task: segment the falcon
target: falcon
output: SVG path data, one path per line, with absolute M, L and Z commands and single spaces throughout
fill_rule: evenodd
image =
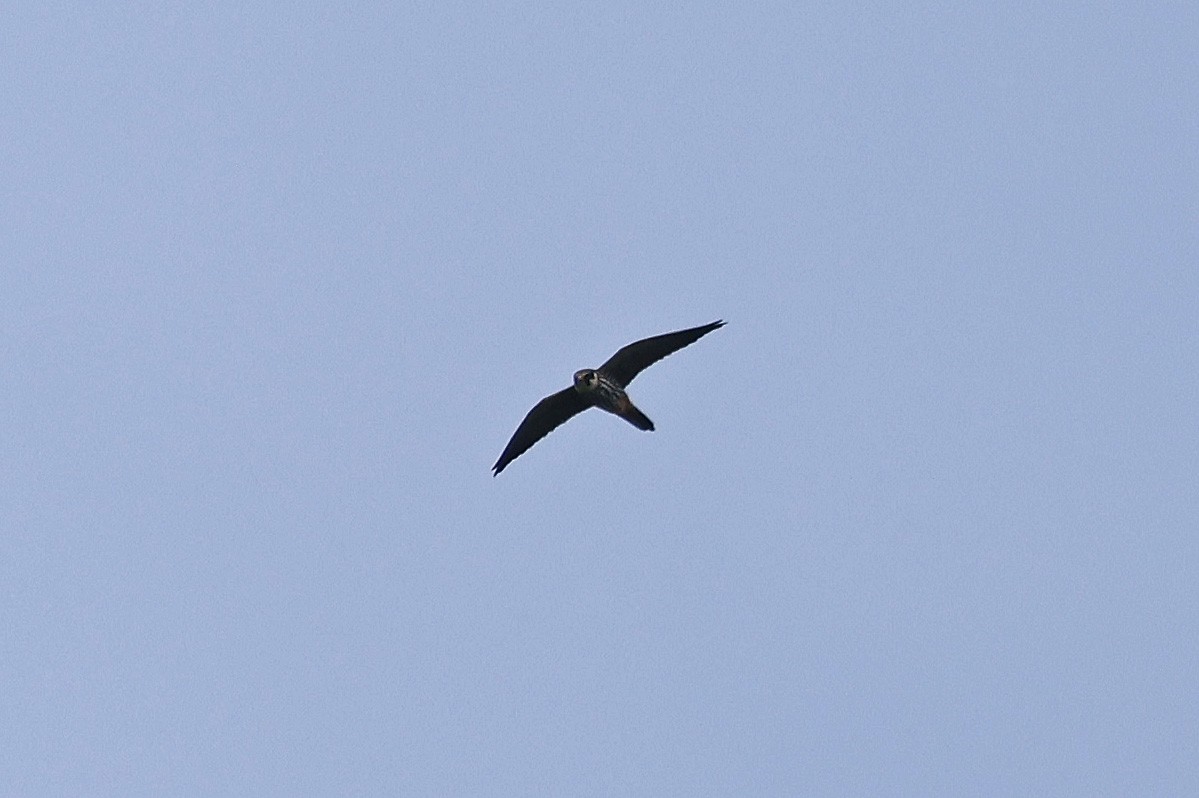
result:
M 654 423 L 632 403 L 624 389 L 642 370 L 724 325 L 722 319 L 709 324 L 643 339 L 623 347 L 597 369 L 583 369 L 574 373 L 572 386 L 546 397 L 536 404 L 520 424 L 493 467 L 493 475 L 497 475 L 513 461 L 550 432 L 573 416 L 591 407 L 596 407 L 623 418 L 642 431 L 654 431 Z

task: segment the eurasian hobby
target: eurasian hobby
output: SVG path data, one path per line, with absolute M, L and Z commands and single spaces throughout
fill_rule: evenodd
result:
M 643 431 L 654 431 L 653 422 L 633 405 L 624 389 L 645 368 L 724 325 L 722 320 L 709 324 L 647 338 L 623 347 L 597 369 L 585 369 L 575 372 L 572 386 L 542 399 L 525 417 L 493 467 L 495 475 L 551 431 L 575 415 L 592 406 L 617 415 Z

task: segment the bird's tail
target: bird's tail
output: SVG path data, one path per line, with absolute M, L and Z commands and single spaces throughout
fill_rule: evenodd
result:
M 653 422 L 643 413 L 630 402 L 621 414 L 623 418 L 641 430 L 646 431 L 653 431 L 655 428 Z

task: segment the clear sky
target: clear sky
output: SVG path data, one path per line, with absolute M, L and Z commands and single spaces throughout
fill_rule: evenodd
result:
M 412 795 L 1199 795 L 1199 7 L 1192 3 L 838 3 L 420 3 L 302 4 L 22 3 L 0 25 L 0 355 L 0 794 L 17 796 Z M 595 410 L 570 421 L 493 479 L 490 467 L 528 408 L 631 340 L 720 318 L 729 325 L 640 375 L 631 396 L 658 426 L 652 435 Z

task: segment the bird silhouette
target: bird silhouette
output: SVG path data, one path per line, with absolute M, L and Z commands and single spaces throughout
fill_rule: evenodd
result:
M 724 325 L 722 319 L 709 324 L 647 338 L 622 347 L 598 369 L 583 369 L 574 373 L 572 386 L 544 398 L 533 407 L 522 421 L 493 467 L 493 472 L 496 476 L 513 461 L 554 429 L 575 415 L 591 407 L 596 407 L 619 416 L 643 431 L 654 431 L 653 422 L 631 402 L 624 388 L 644 369 Z

